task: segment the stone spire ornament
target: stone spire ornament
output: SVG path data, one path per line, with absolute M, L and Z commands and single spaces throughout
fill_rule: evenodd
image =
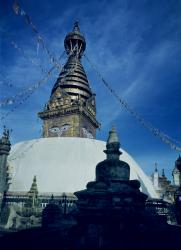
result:
M 174 178 L 174 184 L 177 188 L 176 192 L 175 193 L 175 207 L 177 223 L 180 225 L 181 225 L 181 157 L 180 154 L 178 158 L 175 162 L 175 167 L 172 174 Z
M 8 190 L 9 186 L 8 171 L 8 166 L 7 159 L 11 148 L 11 144 L 9 138 L 9 131 L 4 125 L 4 129 L 2 137 L 0 139 L 0 209 L 3 202 L 4 198 L 5 195 Z
M 11 144 L 9 138 L 10 134 L 8 129 L 4 126 L 4 129 L 2 137 L 0 140 L 0 155 L 8 155 L 10 151 L 11 147 Z
M 109 135 L 107 141 L 107 145 L 113 143 L 119 144 L 120 147 L 120 144 L 117 133 L 115 127 L 116 126 L 113 126 L 111 132 L 110 130 Z
M 128 181 L 130 177 L 130 168 L 128 164 L 126 162 L 119 160 L 119 157 L 121 153 L 119 149 L 120 148 L 120 144 L 115 128 L 113 127 L 109 134 L 106 146 L 106 150 L 103 151 L 107 154 L 107 159 L 99 163 L 96 167 L 96 181 L 101 181 L 99 180 L 107 182 L 118 181 L 124 180 L 122 181 Z
M 97 237 L 96 239 L 94 238 L 95 245 L 92 249 L 97 249 L 100 247 L 97 245 L 100 241 L 100 237 L 103 241 L 107 241 L 111 235 L 106 235 L 106 232 L 115 232 L 119 231 L 120 235 L 128 227 L 132 228 L 134 222 L 130 223 L 135 217 L 141 224 L 143 217 L 147 195 L 139 191 L 140 183 L 138 180 L 130 180 L 130 166 L 125 162 L 118 159 L 121 153 L 119 149 L 120 147 L 120 143 L 114 126 L 109 133 L 105 152 L 108 158 L 96 165 L 96 180 L 88 183 L 86 189 L 75 193 L 78 199 L 77 204 L 78 211 L 77 214 L 77 218 L 78 224 L 81 229 L 81 237 L 84 236 L 84 240 L 82 249 L 86 249 L 85 245 L 90 245 L 92 241 L 92 236 Z
M 155 168 L 154 172 L 158 172 L 158 165 L 155 161 Z
M 120 145 L 120 144 L 116 131 L 115 127 L 112 127 L 112 129 L 109 133 L 108 140 L 107 138 L 106 150 L 103 151 L 106 153 L 107 157 L 107 159 L 119 159 L 119 157 L 122 153 L 119 151 Z
M 177 160 L 176 159 L 175 165 L 180 172 L 181 172 L 181 157 L 180 154 Z
M 85 209 L 92 207 L 99 209 L 108 209 L 114 210 L 117 206 L 117 208 L 121 209 L 122 205 L 127 206 L 136 206 L 141 204 L 144 205 L 147 195 L 140 192 L 140 182 L 137 180 L 130 180 L 130 166 L 126 162 L 119 160 L 119 156 L 121 153 L 119 150 L 120 144 L 115 128 L 113 127 L 109 134 L 106 146 L 106 150 L 104 151 L 107 155 L 107 159 L 97 164 L 96 169 L 96 180 L 87 184 L 87 189 L 74 193 L 78 198 L 78 202 L 77 204 L 80 209 L 84 208 Z M 116 207 L 113 201 L 114 199 L 118 201 Z M 129 199 L 129 204 L 125 201 Z M 113 198 L 107 198 L 111 196 Z
M 38 196 L 38 192 L 37 183 L 36 176 L 34 176 L 32 184 L 30 189 L 28 193 L 28 200 L 26 206 L 29 207 L 35 207 L 39 205 Z
M 180 154 L 178 158 L 175 162 L 175 165 L 173 170 L 172 173 L 174 185 L 179 187 L 181 184 L 181 159 Z
M 38 192 L 36 176 L 34 176 L 33 179 L 33 181 L 31 185 L 30 189 L 28 193 L 28 198 L 25 204 L 22 208 L 22 210 L 17 212 L 17 214 L 21 217 L 25 217 L 27 222 L 26 222 L 27 224 L 30 223 L 31 227 L 35 224 L 38 223 L 38 224 L 40 223 L 40 219 L 42 212 L 41 202 L 40 201 L 38 196 Z
M 38 193 L 37 182 L 36 176 L 34 176 L 32 184 L 30 189 L 29 194 L 35 194 L 37 197 Z

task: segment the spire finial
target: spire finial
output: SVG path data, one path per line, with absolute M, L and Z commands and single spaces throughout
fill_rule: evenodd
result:
M 175 166 L 180 172 L 181 170 L 181 157 L 179 153 L 179 156 L 177 160 L 175 162 Z
M 49 202 L 50 204 L 54 204 L 55 203 L 54 196 L 52 193 L 51 198 Z
M 1 138 L 0 136 L 0 154 L 4 154 L 8 155 L 10 151 L 11 147 L 11 144 L 9 138 L 9 131 L 4 125 L 3 130 L 3 134 Z
M 121 153 L 119 150 L 120 146 L 120 144 L 117 134 L 115 127 L 114 128 L 114 125 L 109 133 L 108 140 L 107 138 L 106 150 L 103 151 L 107 154 L 107 159 L 119 159 L 119 157 Z
M 34 176 L 33 179 L 33 181 L 30 189 L 28 193 L 28 197 L 29 196 L 27 201 L 26 206 L 31 207 L 36 207 L 34 206 L 38 205 L 38 191 L 36 179 L 36 176 Z
M 68 56 L 72 58 L 73 56 L 76 57 L 78 56 L 79 60 L 81 58 L 83 53 L 85 50 L 86 46 L 86 42 L 84 36 L 80 31 L 79 24 L 77 20 L 74 23 L 72 32 L 68 33 L 65 38 L 64 43 L 65 49 Z
M 155 164 L 155 172 L 158 172 L 158 167 L 157 169 L 158 165 L 156 161 Z
M 3 137 L 7 139 L 9 139 L 9 135 L 10 133 L 9 128 L 8 130 L 4 124 L 3 129 Z
M 112 126 L 112 128 L 110 132 L 109 131 L 109 136 L 107 142 L 107 144 L 114 143 L 119 143 L 119 141 L 115 127 L 116 126 Z
M 163 168 L 162 171 L 162 177 L 165 177 L 165 172 Z
M 33 180 L 29 193 L 31 194 L 36 193 L 34 194 L 38 194 L 37 182 L 36 175 L 34 175 Z
M 34 175 L 33 182 L 36 183 L 36 175 Z
M 80 34 L 79 21 L 77 20 L 75 20 L 73 28 L 73 32 L 79 32 Z

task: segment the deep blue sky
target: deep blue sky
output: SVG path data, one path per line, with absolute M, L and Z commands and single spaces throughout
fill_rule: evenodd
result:
M 85 34 L 87 44 L 86 54 L 92 60 L 104 77 L 116 91 L 124 99 L 148 121 L 168 135 L 181 141 L 181 106 L 180 102 L 181 90 L 181 1 L 171 0 L 153 0 L 79 1 L 41 0 L 19 0 L 20 5 L 31 17 L 38 30 L 42 34 L 49 49 L 57 57 L 64 51 L 63 42 L 66 33 L 72 29 L 72 25 L 75 19 L 79 19 L 81 31 Z M 120 107 L 119 103 L 110 94 L 84 58 L 83 63 L 93 90 L 97 96 L 97 118 L 102 125 L 101 129 L 97 134 L 97 139 L 106 140 L 108 132 L 112 124 L 116 125 L 122 146 L 126 150 L 131 154 L 148 174 L 153 170 L 154 162 L 158 163 L 158 169 L 166 168 L 166 174 L 170 175 L 178 153 L 172 150 L 138 124 L 125 109 Z M 12 47 L 11 41 L 15 41 L 30 57 L 40 63 L 47 69 L 51 67 L 49 59 L 40 47 L 38 56 L 36 52 L 37 44 L 34 34 L 22 17 L 14 14 L 12 10 L 12 0 L 0 0 L 1 23 L 0 32 L 1 41 L 0 62 L 0 99 L 11 96 L 18 92 L 23 88 L 35 83 L 44 76 L 39 69 L 26 59 Z M 11 137 L 12 143 L 41 137 L 41 121 L 37 119 L 37 112 L 41 111 L 49 97 L 51 89 L 57 77 L 59 72 L 55 70 L 54 75 L 23 104 L 6 118 L 1 125 L 1 133 L 3 124 L 13 129 Z M 1 115 L 12 109 L 14 105 L 10 105 L 5 108 L 1 108 Z M 11 81 L 12 87 L 7 86 L 7 81 Z M 65 62 L 66 56 L 61 62 Z

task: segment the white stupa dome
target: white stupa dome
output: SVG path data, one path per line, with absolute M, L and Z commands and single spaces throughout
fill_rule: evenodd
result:
M 22 191 L 29 191 L 34 176 L 36 174 L 39 193 L 55 193 L 70 192 L 72 193 L 79 190 L 85 189 L 87 183 L 95 180 L 95 168 L 98 163 L 106 158 L 106 156 L 103 151 L 106 147 L 106 142 L 93 139 L 82 138 L 54 137 L 50 138 L 44 138 L 21 142 L 13 145 L 8 160 L 13 168 L 12 171 L 12 182 L 10 186 L 9 191 L 17 192 Z M 122 155 L 121 153 L 120 159 L 126 162 L 130 165 L 131 173 L 131 179 L 138 179 L 141 183 L 141 191 L 153 198 L 158 198 L 158 197 L 151 182 L 139 166 L 128 153 L 121 148 Z

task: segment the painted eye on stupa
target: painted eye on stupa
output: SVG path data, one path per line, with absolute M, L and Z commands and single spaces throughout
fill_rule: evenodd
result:
M 65 124 L 60 127 L 60 131 L 65 132 L 66 131 L 71 127 L 70 124 Z
M 63 132 L 65 132 L 71 127 L 70 124 L 65 124 L 60 127 L 53 127 L 48 130 L 51 132 L 57 134 L 60 136 Z
M 58 127 L 51 127 L 53 128 L 49 128 L 49 131 L 53 133 L 59 133 L 60 132 L 60 128 Z
M 83 134 L 88 138 L 93 139 L 93 137 L 92 133 L 85 128 L 82 128 Z

